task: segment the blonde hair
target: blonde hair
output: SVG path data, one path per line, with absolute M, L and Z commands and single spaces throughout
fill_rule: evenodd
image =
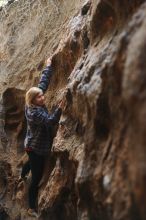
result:
M 29 89 L 26 94 L 25 98 L 25 102 L 28 107 L 29 105 L 29 107 L 34 105 L 33 102 L 36 96 L 40 94 L 43 94 L 43 92 L 40 88 L 36 87 L 33 87 Z

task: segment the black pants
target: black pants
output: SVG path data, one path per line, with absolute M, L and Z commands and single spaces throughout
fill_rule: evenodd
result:
M 25 163 L 22 168 L 21 174 L 21 178 L 25 178 L 28 173 L 29 173 L 30 169 L 30 165 L 29 158 Z
M 25 177 L 26 173 L 27 175 L 30 170 L 31 170 L 31 172 L 32 176 L 30 185 L 29 190 L 29 207 L 32 209 L 37 209 L 37 204 L 36 206 L 38 195 L 38 186 L 43 174 L 45 162 L 45 156 L 37 155 L 35 152 L 31 151 L 29 152 L 27 152 L 29 157 L 29 159 L 24 165 L 22 169 L 21 177 Z

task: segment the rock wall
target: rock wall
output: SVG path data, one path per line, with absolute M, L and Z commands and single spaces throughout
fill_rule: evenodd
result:
M 52 56 L 54 73 L 46 97 L 47 108 L 51 111 L 59 100 L 63 98 L 65 102 L 65 106 L 57 133 L 53 143 L 51 156 L 48 160 L 40 187 L 39 200 L 40 219 L 62 220 L 96 220 L 146 220 L 146 201 L 145 179 L 146 175 L 145 150 L 145 139 L 146 91 L 145 86 L 146 80 L 145 67 L 146 45 L 145 41 L 146 37 L 146 4 L 144 0 L 121 1 L 117 0 L 74 0 L 70 1 L 46 0 L 21 0 L 17 2 L 13 1 L 0 11 L 0 90 L 1 94 L 0 109 L 0 129 L 1 139 L 0 152 L 0 219 L 30 219 L 27 215 L 27 191 L 30 178 L 27 183 L 17 185 L 17 180 L 23 163 L 26 159 L 23 150 L 23 141 L 26 129 L 26 124 L 24 116 L 24 99 L 25 93 L 32 85 L 37 85 L 41 71 L 45 65 L 45 60 L 48 56 Z

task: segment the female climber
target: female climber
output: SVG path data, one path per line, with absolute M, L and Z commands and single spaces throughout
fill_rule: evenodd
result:
M 56 109 L 52 114 L 48 113 L 45 103 L 44 92 L 47 90 L 52 74 L 51 58 L 47 59 L 47 66 L 42 73 L 40 81 L 37 87 L 32 87 L 27 91 L 25 99 L 26 103 L 25 110 L 25 114 L 27 122 L 27 130 L 26 137 L 24 143 L 26 153 L 27 152 L 29 160 L 25 165 L 22 170 L 21 176 L 24 177 L 27 172 L 31 169 L 31 181 L 28 194 L 29 200 L 29 205 L 28 214 L 32 216 L 37 217 L 37 207 L 38 187 L 43 174 L 44 165 L 46 156 L 51 148 L 52 142 L 51 130 L 53 126 L 54 126 L 58 123 L 60 118 L 63 105 L 63 102 L 60 103 Z

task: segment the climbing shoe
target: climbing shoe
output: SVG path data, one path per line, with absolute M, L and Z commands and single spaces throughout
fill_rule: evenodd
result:
M 39 216 L 37 212 L 33 209 L 28 209 L 28 215 L 32 217 L 38 218 Z
M 20 176 L 17 182 L 19 183 L 23 181 L 25 182 L 27 179 L 26 175 L 25 177 L 22 177 Z

